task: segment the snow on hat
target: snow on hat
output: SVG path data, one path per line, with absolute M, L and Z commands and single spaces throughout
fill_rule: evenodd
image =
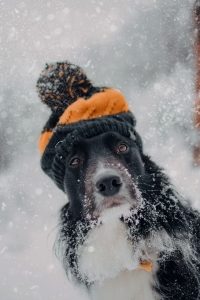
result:
M 94 86 L 81 68 L 68 62 L 59 62 L 54 64 L 46 64 L 45 68 L 42 72 L 37 82 L 37 88 L 39 96 L 43 102 L 49 106 L 51 110 L 51 114 L 41 134 L 39 141 L 39 148 L 42 156 L 41 161 L 41 167 L 46 174 L 51 177 L 58 187 L 64 191 L 65 159 L 66 155 L 70 152 L 71 146 L 81 138 L 89 138 L 108 131 L 113 131 L 118 132 L 123 135 L 129 137 L 134 130 L 135 124 L 135 119 L 133 115 L 129 110 L 126 99 L 120 91 L 112 88 Z

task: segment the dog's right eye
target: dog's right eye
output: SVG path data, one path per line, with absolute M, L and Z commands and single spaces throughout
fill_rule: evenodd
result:
M 69 163 L 71 167 L 78 167 L 80 165 L 81 161 L 82 160 L 78 157 L 75 157 L 71 159 Z
M 122 143 L 118 144 L 118 146 L 116 148 L 117 153 L 126 153 L 128 150 L 128 145 L 125 143 Z

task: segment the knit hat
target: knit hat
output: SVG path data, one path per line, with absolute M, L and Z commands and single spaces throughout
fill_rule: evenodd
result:
M 43 102 L 49 106 L 51 110 L 51 114 L 47 122 L 44 127 L 39 140 L 39 147 L 41 154 L 41 166 L 44 172 L 56 183 L 58 187 L 64 191 L 65 159 L 66 155 L 70 153 L 72 146 L 81 138 L 90 138 L 109 131 L 117 132 L 124 136 L 129 137 L 132 135 L 137 139 L 134 128 L 136 122 L 134 116 L 129 110 L 126 100 L 122 93 L 118 90 L 111 88 L 94 86 L 80 67 L 66 62 L 61 62 L 53 64 L 46 64 L 45 68 L 42 72 L 37 82 L 37 88 L 39 96 Z

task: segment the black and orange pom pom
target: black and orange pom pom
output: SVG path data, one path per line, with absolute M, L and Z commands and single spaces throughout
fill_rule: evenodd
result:
M 37 82 L 37 87 L 38 93 L 42 101 L 50 107 L 52 111 L 61 110 L 61 111 L 65 109 L 76 100 L 81 97 L 86 98 L 90 97 L 94 89 L 95 89 L 81 68 L 73 64 L 66 62 L 59 62 L 52 64 L 46 64 L 45 68 L 42 72 Z

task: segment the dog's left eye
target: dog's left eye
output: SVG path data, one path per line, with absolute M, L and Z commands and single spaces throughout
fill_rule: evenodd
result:
M 116 149 L 117 153 L 124 153 L 128 151 L 128 145 L 124 143 L 119 143 L 121 144 L 118 144 Z
M 82 160 L 78 157 L 75 157 L 71 159 L 69 165 L 70 163 L 70 166 L 74 167 L 78 167 L 80 165 L 81 161 Z

